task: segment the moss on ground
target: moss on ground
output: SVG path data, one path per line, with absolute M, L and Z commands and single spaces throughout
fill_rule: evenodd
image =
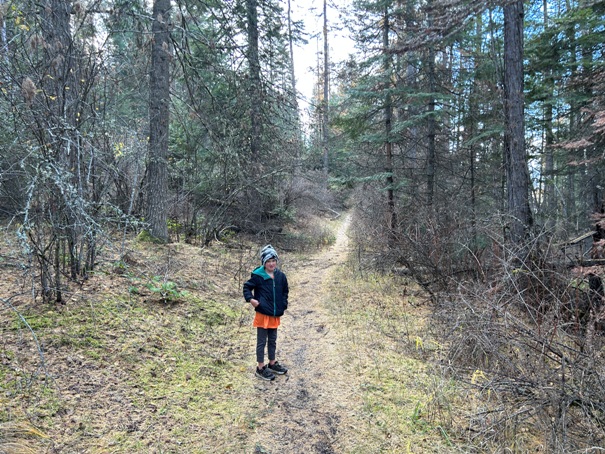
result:
M 29 328 L 13 313 L 3 313 L 0 373 L 0 395 L 3 399 L 0 414 L 0 424 L 27 424 L 49 437 L 28 442 L 37 453 L 51 448 L 58 451 L 99 453 L 112 452 L 209 452 L 210 446 L 223 446 L 232 451 L 238 451 L 248 427 L 242 422 L 250 411 L 242 397 L 250 380 L 249 372 L 242 364 L 243 351 L 247 345 L 246 333 L 242 332 L 242 303 L 229 296 L 235 294 L 234 269 L 221 264 L 222 274 L 214 274 L 219 265 L 210 253 L 205 261 L 196 247 L 179 247 L 180 251 L 168 251 L 175 265 L 166 275 L 170 280 L 192 289 L 177 301 L 163 302 L 141 287 L 132 293 L 132 279 L 148 280 L 147 276 L 157 276 L 166 269 L 150 269 L 150 263 L 159 267 L 163 259 L 161 249 L 139 243 L 133 256 L 146 255 L 128 266 L 128 273 L 98 270 L 87 284 L 88 289 L 65 305 L 54 306 L 23 304 L 17 308 L 39 341 L 40 350 Z M 9 434 L 0 427 L 0 452 Z M 225 253 L 218 253 L 217 259 L 224 263 Z

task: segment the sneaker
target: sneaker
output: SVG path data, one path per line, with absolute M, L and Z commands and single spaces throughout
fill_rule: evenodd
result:
M 268 368 L 275 374 L 282 375 L 287 373 L 288 371 L 289 370 L 281 365 L 276 361 L 273 365 L 269 364 L 268 363 Z
M 258 367 L 257 366 L 255 375 L 260 378 L 267 381 L 271 381 L 275 379 L 275 375 L 271 372 L 267 366 L 266 364 L 262 369 L 258 369 Z

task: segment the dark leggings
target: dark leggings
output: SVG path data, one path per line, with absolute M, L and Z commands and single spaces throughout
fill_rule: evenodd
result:
M 277 329 L 266 329 L 258 327 L 257 330 L 257 339 L 256 354 L 258 363 L 264 363 L 264 355 L 265 347 L 268 343 L 268 357 L 270 362 L 276 359 L 276 349 L 277 333 Z

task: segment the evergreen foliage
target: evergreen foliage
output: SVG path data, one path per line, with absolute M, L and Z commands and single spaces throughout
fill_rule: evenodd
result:
M 579 270 L 572 281 L 567 269 L 569 238 L 594 236 L 591 265 L 604 258 L 605 34 L 604 2 L 552 0 L 521 2 L 466 0 L 354 0 L 346 14 L 358 51 L 339 65 L 318 54 L 316 86 L 307 130 L 303 132 L 293 74 L 292 45 L 305 39 L 304 30 L 278 0 L 162 0 L 166 12 L 154 13 L 151 2 L 118 0 L 46 1 L 0 0 L 0 218 L 17 232 L 36 301 L 61 303 L 70 285 L 83 282 L 96 267 L 99 250 L 110 240 L 130 233 L 203 246 L 238 231 L 266 237 L 295 222 L 304 223 L 306 212 L 335 212 L 336 200 L 354 207 L 359 265 L 412 276 L 435 302 L 469 299 L 483 306 L 461 324 L 472 326 L 475 315 L 491 330 L 491 315 L 505 322 L 510 313 L 487 297 L 497 292 L 541 333 L 569 333 L 573 324 L 584 331 L 561 342 L 566 347 L 580 343 L 573 356 L 532 356 L 530 361 L 557 361 L 555 369 L 572 357 L 591 376 L 598 376 L 600 363 L 589 364 L 583 352 L 595 348 L 594 331 L 601 321 L 603 295 L 593 279 L 605 274 L 600 267 Z M 552 398 L 541 414 L 547 422 L 556 407 L 579 405 L 583 423 L 591 427 L 590 443 L 603 441 L 603 403 L 574 400 L 564 382 L 559 391 L 568 404 L 551 396 L 549 376 L 540 376 L 536 395 Z M 495 341 L 476 358 L 478 362 L 504 357 L 514 365 L 514 355 Z M 577 426 L 572 439 L 551 442 L 551 450 L 588 449 Z M 166 301 L 182 296 L 172 285 L 149 287 Z M 549 340 L 533 333 L 518 341 L 534 347 Z M 577 388 L 585 395 L 594 391 L 598 380 Z M 500 363 L 493 366 L 494 375 L 512 373 Z M 511 25 L 522 32 L 511 48 Z M 562 429 L 544 424 L 557 437 Z M 444 308 L 450 321 L 456 309 Z M 577 254 L 583 266 L 588 255 Z

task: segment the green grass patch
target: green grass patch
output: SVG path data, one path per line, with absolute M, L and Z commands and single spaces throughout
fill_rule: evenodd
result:
M 458 394 L 462 391 L 453 382 L 430 368 L 427 358 L 439 354 L 439 345 L 427 328 L 428 313 L 421 307 L 411 304 L 405 295 L 413 285 L 397 277 L 374 274 L 358 275 L 351 266 L 343 266 L 332 275 L 329 306 L 337 322 L 342 325 L 347 336 L 343 351 L 343 360 L 351 372 L 358 375 L 362 382 L 362 395 L 367 425 L 359 429 L 368 432 L 360 439 L 371 438 L 381 441 L 373 448 L 373 452 L 419 452 L 425 449 L 429 452 L 448 451 L 452 445 L 454 419 L 452 415 L 452 402 L 460 401 Z
M 21 321 L 15 318 L 3 331 L 15 340 L 5 339 L 8 344 L 22 347 L 0 350 L 1 359 L 10 367 L 0 367 L 0 392 L 8 401 L 0 412 L 0 422 L 14 420 L 18 408 L 25 408 L 41 430 L 55 436 L 56 449 L 85 450 L 92 453 L 111 452 L 204 452 L 208 446 L 224 446 L 232 452 L 240 452 L 247 428 L 244 421 L 250 410 L 241 397 L 248 392 L 249 373 L 240 363 L 240 352 L 248 346 L 239 331 L 242 314 L 240 301 L 214 300 L 212 296 L 180 293 L 177 304 L 163 304 L 128 291 L 130 276 L 111 277 L 123 286 L 115 297 L 65 306 L 58 311 L 35 306 L 22 313 L 43 347 L 48 375 L 45 375 L 35 342 Z

